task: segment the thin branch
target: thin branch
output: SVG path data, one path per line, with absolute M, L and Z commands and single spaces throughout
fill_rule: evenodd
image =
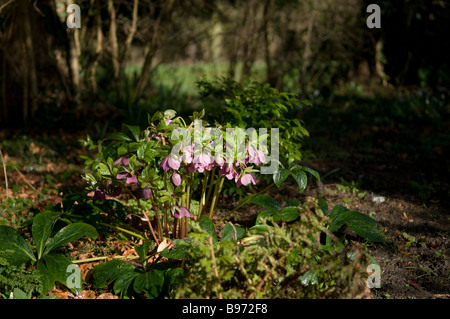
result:
M 2 10 L 10 4 L 14 2 L 14 0 L 10 0 L 1 6 L 0 7 L 0 12 L 1 14 Z
M 6 186 L 6 195 L 8 199 L 9 197 L 8 182 L 6 168 L 6 163 L 5 163 L 3 155 L 1 149 L 0 150 L 0 155 L 2 162 L 4 173 L 5 180 Z M 1 13 L 1 9 L 0 11 Z

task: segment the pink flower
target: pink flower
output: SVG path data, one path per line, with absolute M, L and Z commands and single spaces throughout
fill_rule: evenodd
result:
M 192 145 L 188 145 L 183 148 L 183 159 L 184 163 L 188 164 L 192 163 L 194 151 L 194 146 Z
M 197 172 L 201 172 L 200 173 L 206 170 L 210 171 L 213 166 L 213 162 L 209 155 L 205 154 L 201 154 L 194 157 L 194 166 Z
M 240 175 L 238 173 L 235 169 L 234 171 L 233 165 L 231 165 L 229 166 L 226 162 L 221 168 L 219 171 L 219 176 L 225 176 L 228 180 L 235 179 Z
M 123 173 L 119 173 L 116 175 L 116 179 L 126 179 L 126 183 L 129 184 L 138 184 L 138 180 L 136 175 L 130 175 L 132 174 L 125 172 L 121 172 Z
M 146 187 L 142 190 L 142 194 L 141 195 L 143 199 L 150 199 L 151 195 L 152 195 L 152 191 L 151 188 L 147 187 Z
M 96 189 L 93 197 L 93 200 L 98 200 L 102 201 L 106 199 L 106 191 L 103 189 Z
M 120 166 L 118 167 L 122 166 L 123 163 L 124 166 L 128 166 L 129 164 L 129 158 L 119 157 L 115 162 L 114 160 L 114 164 Z
M 266 163 L 266 158 L 264 152 L 260 150 L 254 150 L 253 147 L 249 146 L 248 150 L 248 154 L 245 159 L 247 163 L 251 162 L 258 166 L 262 163 Z
M 186 208 L 182 206 L 173 205 L 171 209 L 171 213 L 172 213 L 174 217 L 180 219 L 184 217 L 191 217 L 190 215 L 190 211 Z
M 171 119 L 164 119 L 166 125 L 168 125 L 173 121 Z
M 181 175 L 175 172 L 172 175 L 172 182 L 175 186 L 179 186 L 181 184 L 182 180 Z
M 160 165 L 166 173 L 170 168 L 171 168 L 175 170 L 178 170 L 180 166 L 180 161 L 179 161 L 175 159 L 171 156 L 167 156 L 161 161 Z
M 237 180 L 236 185 L 236 186 L 240 187 L 240 185 L 244 185 L 245 186 L 251 183 L 254 185 L 256 185 L 255 176 L 254 178 L 253 174 L 249 173 L 250 174 L 246 174 L 240 177 L 241 178 Z

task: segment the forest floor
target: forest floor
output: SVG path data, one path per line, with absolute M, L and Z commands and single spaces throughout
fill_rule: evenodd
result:
M 311 182 L 303 194 L 288 185 L 279 189 L 271 189 L 269 194 L 275 197 L 305 199 L 309 196 L 325 197 L 331 207 L 338 204 L 370 215 L 382 225 L 389 243 L 387 247 L 370 244 L 363 244 L 381 267 L 381 288 L 373 288 L 371 292 L 372 298 L 394 299 L 417 298 L 450 298 L 450 213 L 450 158 L 443 156 L 449 153 L 450 110 L 446 107 L 435 113 L 430 113 L 425 109 L 419 109 L 412 118 L 400 112 L 403 106 L 386 106 L 384 101 L 358 102 L 324 105 L 303 110 L 301 116 L 311 136 L 302 148 L 312 150 L 315 155 L 302 163 L 316 170 L 321 174 L 321 182 Z M 37 136 L 30 136 L 0 131 L 0 145 L 6 165 L 9 188 L 8 195 L 6 191 L 2 166 L 0 176 L 0 224 L 19 224 L 25 221 L 30 213 L 42 212 L 49 203 L 60 203 L 64 193 L 83 189 L 81 178 L 84 162 L 78 157 L 86 152 L 81 149 L 78 139 L 86 137 L 84 131 L 76 134 L 59 131 Z M 256 207 L 246 205 L 229 219 L 244 226 L 253 226 L 258 211 Z M 219 209 L 226 210 L 233 201 L 221 201 Z M 114 298 L 104 294 L 96 297 Z

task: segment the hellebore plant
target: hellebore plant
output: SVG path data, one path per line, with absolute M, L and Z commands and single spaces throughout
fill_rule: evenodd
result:
M 136 200 L 145 220 L 148 224 L 151 235 L 157 244 L 165 237 L 180 238 L 186 237 L 190 218 L 197 219 L 205 214 L 212 220 L 225 179 L 234 181 L 237 187 L 257 184 L 254 173 L 260 171 L 255 168 L 269 162 L 275 163 L 276 159 L 271 156 L 269 161 L 266 141 L 269 135 L 263 129 L 258 137 L 255 130 L 234 129 L 229 124 L 222 126 L 216 123 L 215 127 L 204 127 L 209 124 L 202 120 L 204 112 L 194 112 L 189 125 L 171 109 L 164 112 L 157 112 L 149 118 L 149 126 L 143 131 L 137 126 L 123 125 L 122 131 L 110 134 L 106 139 L 110 143 L 105 146 L 101 140 L 96 147 L 89 138 L 84 142 L 92 148 L 97 147 L 99 153 L 95 160 L 86 158 L 86 167 L 92 171 L 84 176 L 94 194 L 93 200 L 104 200 L 109 197 L 116 198 L 120 196 Z M 198 211 L 193 211 L 193 198 L 199 199 Z M 147 211 L 141 201 L 148 201 L 152 209 Z M 276 140 L 272 135 L 272 147 Z

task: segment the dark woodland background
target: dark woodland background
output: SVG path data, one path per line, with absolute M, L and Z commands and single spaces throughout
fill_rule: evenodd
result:
M 129 115 L 139 109 L 148 110 L 156 108 L 155 101 L 167 104 L 181 112 L 197 107 L 191 96 L 194 92 L 182 92 L 175 77 L 171 79 L 175 87 L 168 87 L 153 76 L 164 65 L 224 65 L 222 75 L 239 80 L 253 79 L 269 83 L 276 88 L 297 93 L 313 102 L 330 98 L 345 84 L 360 85 L 368 92 L 426 89 L 439 94 L 449 89 L 450 77 L 448 34 L 450 30 L 450 8 L 446 1 L 413 0 L 407 1 L 317 0 L 292 1 L 274 0 L 222 1 L 184 0 L 154 1 L 150 0 L 118 1 L 0 0 L 0 127 L 41 129 L 53 126 L 68 127 L 85 125 L 94 119 L 130 119 Z M 81 29 L 66 28 L 66 5 L 76 2 L 81 8 Z M 378 3 L 381 8 L 381 29 L 370 29 L 366 27 L 367 7 L 371 3 Z M 192 78 L 193 87 L 200 78 Z M 207 74 L 211 78 L 216 74 Z

